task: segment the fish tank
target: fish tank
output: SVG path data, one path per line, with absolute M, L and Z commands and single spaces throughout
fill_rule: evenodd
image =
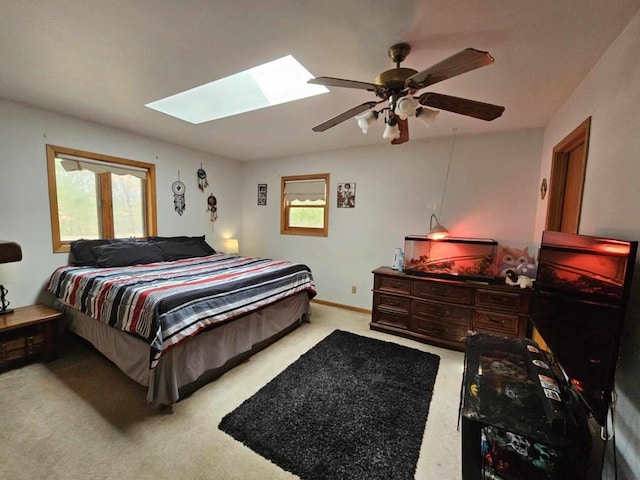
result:
M 498 242 L 491 239 L 457 238 L 432 239 L 425 236 L 413 235 L 405 237 L 405 243 L 403 269 L 405 273 L 414 275 L 489 281 L 494 279 L 495 275 Z

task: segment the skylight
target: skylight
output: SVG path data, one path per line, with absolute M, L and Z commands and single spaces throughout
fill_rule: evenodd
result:
M 293 56 L 289 55 L 264 64 L 150 103 L 145 106 L 194 124 L 202 123 L 328 92 L 324 86 L 307 84 L 307 81 L 313 77 Z

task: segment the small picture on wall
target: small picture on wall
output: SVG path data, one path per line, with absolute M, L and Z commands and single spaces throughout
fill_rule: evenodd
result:
M 267 204 L 267 184 L 258 184 L 257 205 L 262 206 L 266 206 Z
M 355 208 L 355 190 L 356 184 L 352 182 L 349 183 L 342 183 L 338 184 L 337 191 L 337 208 Z

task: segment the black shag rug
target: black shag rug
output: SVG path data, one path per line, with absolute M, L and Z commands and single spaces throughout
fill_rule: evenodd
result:
M 349 479 L 370 480 L 413 479 L 416 467 L 440 358 L 436 355 L 391 343 L 336 330 L 307 352 L 259 391 L 222 419 L 219 428 L 278 466 L 306 480 L 319 479 Z

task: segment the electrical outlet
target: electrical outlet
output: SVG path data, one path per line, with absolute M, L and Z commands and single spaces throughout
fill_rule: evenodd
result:
M 352 286 L 351 288 L 351 292 L 352 294 L 356 294 L 357 290 L 357 287 L 356 286 Z

